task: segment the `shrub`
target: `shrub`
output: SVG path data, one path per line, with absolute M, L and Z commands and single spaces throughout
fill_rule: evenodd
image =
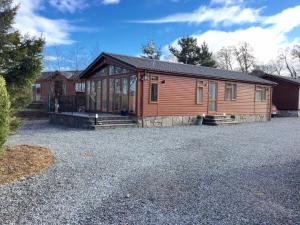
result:
M 6 89 L 6 84 L 4 79 L 1 75 L 0 78 L 0 153 L 6 140 L 7 136 L 9 132 L 10 114 L 10 103 L 9 96 Z

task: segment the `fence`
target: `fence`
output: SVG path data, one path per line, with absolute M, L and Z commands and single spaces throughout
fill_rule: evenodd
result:
M 59 111 L 62 112 L 78 112 L 85 111 L 86 104 L 86 100 L 85 96 L 61 96 L 57 98 L 59 106 Z M 50 102 L 50 111 L 54 112 L 55 110 L 55 98 L 52 98 Z

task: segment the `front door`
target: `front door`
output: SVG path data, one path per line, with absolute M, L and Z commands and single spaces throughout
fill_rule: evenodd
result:
M 211 112 L 216 112 L 217 110 L 217 82 L 213 81 L 210 81 L 209 84 L 209 100 L 208 111 Z

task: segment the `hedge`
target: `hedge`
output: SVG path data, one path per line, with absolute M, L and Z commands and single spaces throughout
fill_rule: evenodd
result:
M 4 78 L 1 75 L 0 78 L 0 154 L 9 132 L 10 112 L 10 103 L 9 96 L 7 92 L 6 85 Z

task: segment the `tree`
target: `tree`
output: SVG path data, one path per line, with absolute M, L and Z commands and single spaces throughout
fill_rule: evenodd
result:
M 279 56 L 284 63 L 285 66 L 289 74 L 292 78 L 297 78 L 298 76 L 292 59 L 293 55 L 293 51 L 288 47 L 286 48 L 281 50 L 279 54 Z
M 0 72 L 6 81 L 7 89 L 9 93 L 13 110 L 17 108 L 19 102 L 23 102 L 24 98 L 25 98 L 24 93 L 31 89 L 31 84 L 37 79 L 41 72 L 42 68 L 42 52 L 45 41 L 42 37 L 38 38 L 25 35 L 21 35 L 19 31 L 15 30 L 12 26 L 18 9 L 18 7 L 12 6 L 12 0 L 0 0 Z M 30 95 L 25 97 L 29 99 Z M 27 100 L 25 104 L 29 103 Z
M 1 154 L 1 150 L 5 142 L 9 131 L 9 127 L 10 103 L 8 93 L 7 93 L 5 81 L 3 77 L 1 75 L 0 78 L 0 152 Z
M 178 45 L 180 48 L 180 50 L 176 49 L 175 47 L 169 46 L 169 49 L 172 54 L 177 58 L 178 62 L 181 62 L 186 64 L 199 65 L 200 58 L 199 53 L 200 53 L 200 49 L 198 45 L 197 44 L 197 39 L 190 37 L 184 37 L 178 40 Z
M 162 54 L 161 49 L 156 47 L 155 41 L 151 40 L 146 44 L 148 45 L 143 45 L 142 48 L 142 53 L 141 57 L 146 58 L 159 60 Z
M 219 68 L 227 70 L 235 70 L 233 69 L 234 59 L 233 55 L 234 49 L 234 47 L 230 46 L 228 47 L 224 47 L 219 50 L 216 55 L 217 59 L 217 63 Z
M 300 60 L 300 46 L 298 45 L 299 46 L 294 46 L 293 50 L 292 51 L 292 55 L 296 58 Z
M 174 47 L 170 46 L 169 47 L 170 52 L 176 57 L 178 61 L 187 64 L 206 66 L 210 67 L 214 67 L 216 66 L 216 62 L 215 61 L 212 57 L 212 52 L 210 52 L 206 43 L 207 42 L 203 42 L 200 47 L 199 47 L 197 43 L 197 39 L 192 37 L 184 37 L 178 40 L 178 42 L 179 50 Z
M 199 57 L 200 55 L 200 60 L 199 64 L 202 66 L 211 67 L 216 67 L 216 62 L 213 58 L 213 56 L 212 58 L 213 53 L 209 51 L 209 49 L 205 41 L 201 44 L 200 49 Z
M 245 73 L 249 73 L 250 71 L 253 67 L 255 63 L 255 58 L 253 54 L 253 50 L 249 43 L 245 42 L 241 43 L 240 43 L 238 47 L 234 47 L 234 50 L 233 50 L 235 58 L 238 64 L 238 70 Z

